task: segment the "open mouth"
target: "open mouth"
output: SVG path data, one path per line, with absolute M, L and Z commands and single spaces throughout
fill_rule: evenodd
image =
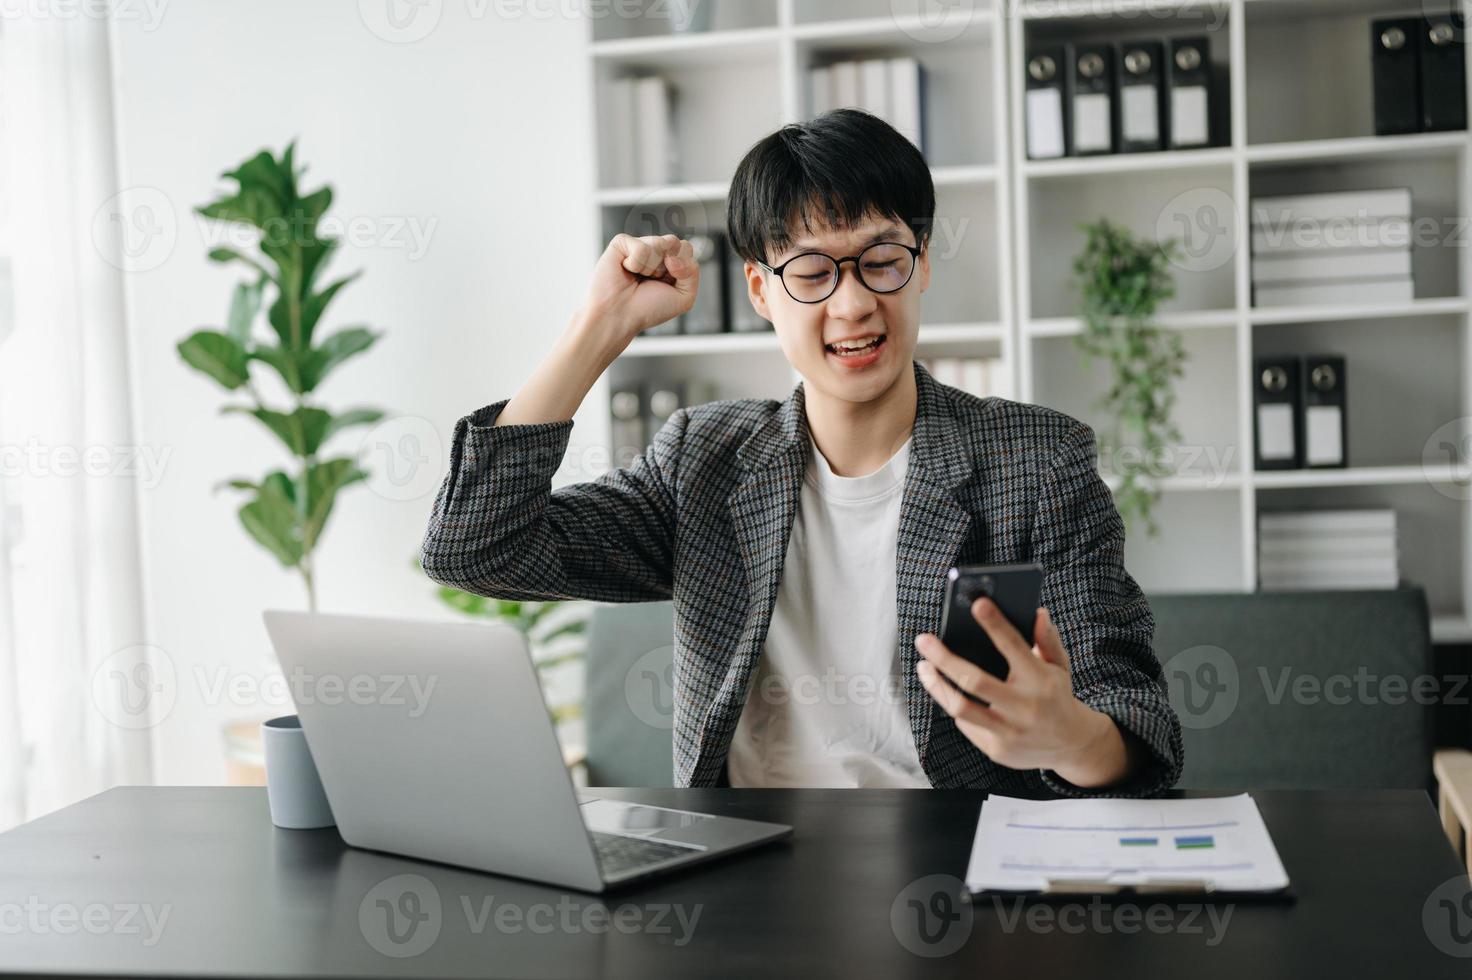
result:
M 841 343 L 824 345 L 827 351 L 840 357 L 860 357 L 874 352 L 886 342 L 886 335 L 879 335 L 859 340 Z

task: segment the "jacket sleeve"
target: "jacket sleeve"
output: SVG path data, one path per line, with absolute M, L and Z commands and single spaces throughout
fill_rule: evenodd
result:
M 1046 572 L 1041 602 L 1051 613 L 1068 652 L 1075 695 L 1086 705 L 1111 717 L 1125 734 L 1139 740 L 1138 768 L 1123 783 L 1097 790 L 1079 788 L 1050 770 L 1042 770 L 1043 782 L 1054 792 L 1069 796 L 1151 796 L 1171 788 L 1181 775 L 1183 756 L 1180 722 L 1168 699 L 1163 672 L 1151 646 L 1155 622 L 1146 598 L 1123 564 L 1125 529 L 1110 492 L 1097 471 L 1094 435 L 1089 426 L 1079 423 L 1067 435 L 1042 476 L 1038 510 L 1033 530 L 1035 556 Z
M 654 601 L 671 598 L 676 504 L 675 479 L 685 427 L 685 410 L 677 410 L 660 429 L 650 446 L 627 467 L 609 471 L 594 481 L 551 489 L 551 479 L 566 453 L 573 421 L 497 426 L 493 423 L 508 402 L 503 399 L 457 421 L 452 441 L 449 470 L 437 494 L 421 549 L 421 562 L 430 579 L 465 591 L 501 599 L 542 600 L 583 599 L 608 602 Z

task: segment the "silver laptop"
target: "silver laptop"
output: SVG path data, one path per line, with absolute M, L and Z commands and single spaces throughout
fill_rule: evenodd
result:
M 569 775 L 525 640 L 514 627 L 500 624 L 415 621 L 268 610 L 263 615 L 342 837 L 350 845 L 595 892 L 791 835 L 792 827 L 579 795 Z

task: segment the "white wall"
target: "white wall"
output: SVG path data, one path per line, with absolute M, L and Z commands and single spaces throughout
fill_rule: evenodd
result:
M 416 7 L 391 0 L 171 0 L 153 24 L 141 3 L 114 27 L 122 183 L 140 227 L 164 228 L 165 234 L 136 239 L 134 269 L 127 275 L 140 443 L 168 455 L 162 481 L 141 491 L 149 641 L 166 650 L 176 669 L 178 699 L 156 732 L 157 781 L 165 783 L 219 782 L 224 776 L 221 725 L 273 712 L 272 705 L 240 703 L 211 689 L 221 675 L 246 686 L 267 674 L 272 657 L 259 614 L 268 607 L 303 608 L 302 585 L 248 538 L 235 517 L 235 494 L 209 492 L 214 482 L 235 475 L 257 476 L 284 461 L 283 452 L 252 419 L 219 416 L 225 393 L 180 363 L 173 345 L 198 326 L 222 323 L 236 271 L 206 261 L 205 231 L 189 211 L 222 187 L 216 176 L 264 146 L 278 150 L 295 136 L 311 187 L 324 180 L 336 187 L 335 215 L 367 220 L 378 243 L 342 246 L 331 271 L 366 270 L 363 278 L 342 292 L 322 328 L 364 323 L 388 331 L 377 347 L 330 379 L 320 393 L 328 407 L 368 404 L 429 421 L 446 447 L 456 417 L 497 398 L 509 397 L 561 329 L 580 297 L 598 248 L 591 194 L 593 129 L 585 22 L 560 12 L 571 4 L 508 5 L 451 0 Z M 423 494 L 401 502 L 360 484 L 341 497 L 319 554 L 319 600 L 323 610 L 444 617 L 430 584 L 412 565 L 445 457 L 431 453 L 436 474 Z M 434 29 L 414 43 L 390 43 L 367 28 L 388 6 L 440 15 Z M 399 218 L 431 231 L 422 257 L 391 233 Z M 583 411 L 574 430 L 574 444 L 595 439 L 596 414 Z M 334 445 L 351 454 L 361 435 L 353 432 Z

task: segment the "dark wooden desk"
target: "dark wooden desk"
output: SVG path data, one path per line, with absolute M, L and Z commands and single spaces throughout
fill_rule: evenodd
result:
M 982 794 L 938 791 L 622 790 L 608 795 L 793 824 L 793 840 L 602 898 L 351 849 L 332 831 L 279 831 L 269 823 L 264 790 L 226 788 L 118 788 L 0 836 L 0 972 L 188 976 L 760 977 L 765 976 L 919 977 L 1216 978 L 1469 977 L 1472 956 L 1472 906 L 1439 905 L 1433 893 L 1460 871 L 1426 795 L 1413 792 L 1262 792 L 1255 795 L 1298 893 L 1294 906 L 1242 905 L 1207 910 L 1190 902 L 1124 907 L 1084 899 L 1065 907 L 948 905 L 932 888 L 963 874 Z M 389 936 L 388 908 L 394 909 L 398 934 Z

